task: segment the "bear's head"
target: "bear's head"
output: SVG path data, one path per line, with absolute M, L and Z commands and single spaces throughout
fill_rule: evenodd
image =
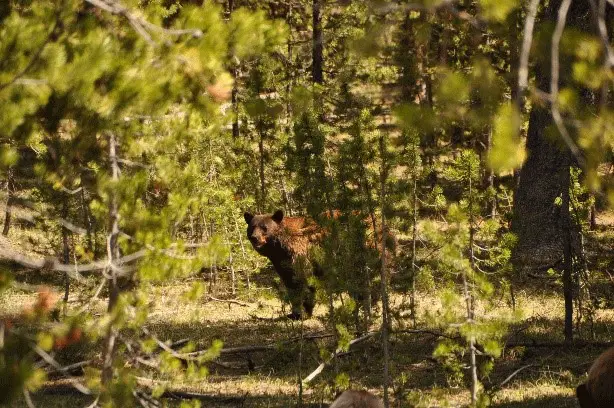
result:
M 274 244 L 279 232 L 282 227 L 281 225 L 284 215 L 282 210 L 277 210 L 272 215 L 270 214 L 255 215 L 248 212 L 243 213 L 245 220 L 248 225 L 247 230 L 247 237 L 256 251 L 261 252 L 265 250 L 267 244 Z

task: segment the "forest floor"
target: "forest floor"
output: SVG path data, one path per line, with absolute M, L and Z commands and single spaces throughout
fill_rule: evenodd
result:
M 208 406 L 290 407 L 297 398 L 297 377 L 305 377 L 321 363 L 319 348 L 334 349 L 331 338 L 322 336 L 331 332 L 324 323 L 326 310 L 322 305 L 317 308 L 315 317 L 304 322 L 305 337 L 323 337 L 304 341 L 302 366 L 299 365 L 301 323 L 271 319 L 281 314 L 282 304 L 269 296 L 255 296 L 251 299 L 242 299 L 248 306 L 210 300 L 196 303 L 188 303 L 181 300 L 182 294 L 190 289 L 190 282 L 184 281 L 173 285 L 158 286 L 152 291 L 150 299 L 154 305 L 147 328 L 161 339 L 176 341 L 186 338 L 196 341 L 199 348 L 207 348 L 214 339 L 222 339 L 225 348 L 235 347 L 272 345 L 277 347 L 238 354 L 225 354 L 209 366 L 210 374 L 205 381 L 194 383 L 176 383 L 167 378 L 152 377 L 151 385 L 161 381 L 173 389 L 206 394 L 216 397 Z M 522 289 L 516 295 L 517 308 L 524 311 L 524 319 L 514 327 L 502 357 L 498 360 L 488 382 L 497 385 L 519 368 L 526 367 L 494 395 L 493 407 L 575 407 L 574 388 L 582 379 L 594 358 L 603 351 L 604 347 L 578 344 L 570 347 L 562 345 L 562 301 L 552 293 Z M 450 375 L 431 355 L 438 339 L 426 331 L 424 333 L 394 334 L 391 341 L 392 373 L 395 378 L 395 393 L 411 400 L 399 406 L 464 406 L 468 400 L 467 388 L 450 382 Z M 349 374 L 351 385 L 357 388 L 367 388 L 380 394 L 382 360 L 378 338 L 374 337 L 351 348 L 351 352 L 339 357 L 337 371 Z M 331 391 L 326 386 L 334 379 L 334 368 L 329 365 L 304 393 L 304 401 L 319 406 L 322 401 L 330 401 Z M 0 315 L 19 310 L 34 301 L 32 295 L 10 289 L 0 303 Z M 87 400 L 75 396 L 35 395 L 34 400 L 40 407 L 85 406 Z M 606 342 L 614 336 L 614 313 L 608 310 L 598 312 L 595 321 L 596 340 Z M 74 347 L 57 358 L 63 363 L 68 364 L 94 357 L 99 351 Z M 441 305 L 434 295 L 420 294 L 420 308 L 435 310 Z M 105 299 L 99 299 L 94 307 L 102 313 L 105 309 Z M 508 300 L 502 297 L 498 307 L 505 311 L 509 310 Z M 224 406 L 223 401 L 226 397 L 238 398 L 242 402 L 232 401 Z M 419 317 L 419 327 L 439 332 L 438 328 L 421 326 Z M 400 302 L 401 296 L 394 296 L 393 301 Z M 61 383 L 53 380 L 49 385 Z
M 242 289 L 235 297 L 220 290 L 211 292 L 196 302 L 186 302 L 183 296 L 201 276 L 151 286 L 148 294 L 151 310 L 147 329 L 161 339 L 172 342 L 190 338 L 199 349 L 205 349 L 216 339 L 223 340 L 224 348 L 266 346 L 250 351 L 224 354 L 208 365 L 210 373 L 205 381 L 179 382 L 153 374 L 139 379 L 145 387 L 164 383 L 169 389 L 205 394 L 213 397 L 209 402 L 203 400 L 202 407 L 296 407 L 299 378 L 304 378 L 322 362 L 321 349 L 332 351 L 336 347 L 326 323 L 327 306 L 319 304 L 313 317 L 301 323 L 275 318 L 285 313 L 273 287 L 272 270 L 265 268 L 252 284 L 251 290 Z M 530 281 L 515 283 L 515 303 L 523 318 L 511 327 L 501 358 L 496 360 L 494 369 L 485 382 L 496 386 L 516 373 L 494 396 L 492 406 L 502 408 L 525 407 L 577 407 L 573 389 L 583 379 L 593 360 L 614 337 L 614 312 L 611 305 L 595 312 L 591 336 L 589 324 L 579 325 L 581 336 L 589 340 L 567 345 L 563 343 L 563 303 L 558 281 Z M 418 296 L 418 332 L 410 332 L 395 322 L 397 331 L 391 336 L 392 375 L 394 386 L 395 407 L 421 406 L 426 407 L 462 406 L 467 404 L 469 396 L 466 384 L 454 382 L 452 374 L 431 356 L 439 338 L 434 334 L 443 331 L 426 315 L 435 316 L 442 305 L 435 291 L 421 291 Z M 328 365 L 303 392 L 304 406 L 324 407 L 332 400 L 335 371 L 348 374 L 352 388 L 365 388 L 381 395 L 382 354 L 377 335 L 356 345 L 337 359 L 336 367 Z M 613 236 L 610 219 L 601 219 L 602 227 L 589 242 L 588 250 L 592 255 L 591 265 L 607 271 L 611 265 Z M 60 407 L 87 406 L 92 399 L 52 391 L 66 380 L 50 380 L 43 391 L 32 396 L 36 407 Z M 15 315 L 34 302 L 36 294 L 14 288 L 0 294 L 0 316 Z M 100 349 L 73 345 L 55 357 L 62 363 L 69 364 L 99 356 Z M 74 312 L 94 291 L 98 282 L 89 277 L 85 282 L 75 286 L 68 301 L 68 313 Z M 501 289 L 489 308 L 488 314 L 509 314 L 511 307 L 509 291 Z M 106 309 L 106 299 L 102 296 L 91 303 L 91 312 L 103 314 Z M 60 278 L 42 279 L 60 293 L 64 290 Z M 407 299 L 396 292 L 390 299 L 397 306 Z M 31 284 L 41 283 L 41 278 L 26 277 L 21 280 Z M 602 290 L 613 291 L 614 285 L 605 281 Z M 240 304 L 222 300 L 239 299 Z M 301 330 L 306 338 L 301 347 Z

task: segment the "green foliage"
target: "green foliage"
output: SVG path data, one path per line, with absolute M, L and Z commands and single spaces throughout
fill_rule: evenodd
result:
M 520 116 L 515 107 L 509 103 L 500 106 L 495 116 L 493 129 L 492 144 L 488 157 L 488 166 L 499 174 L 506 172 L 512 171 L 519 168 L 525 160 L 526 154 L 524 147 L 520 139 Z

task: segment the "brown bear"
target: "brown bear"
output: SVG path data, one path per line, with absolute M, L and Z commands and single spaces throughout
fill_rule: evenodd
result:
M 381 399 L 366 391 L 361 391 L 347 390 L 340 395 L 329 408 L 384 408 L 384 405 Z
M 609 408 L 614 407 L 614 346 L 600 355 L 595 361 L 589 371 L 587 381 L 576 388 L 576 393 L 581 408 Z
M 279 210 L 272 214 L 254 215 L 245 211 L 244 216 L 247 225 L 247 236 L 256 251 L 270 260 L 288 291 L 293 311 L 287 316 L 292 319 L 300 319 L 304 310 L 309 317 L 312 313 L 315 305 L 315 287 L 308 282 L 311 275 L 322 279 L 324 274 L 323 269 L 310 253 L 311 248 L 322 243 L 323 236 L 332 234 L 330 229 L 320 227 L 313 219 L 302 217 L 284 217 L 283 211 Z M 379 252 L 381 245 L 382 230 L 376 222 L 376 230 L 370 217 L 362 219 L 351 213 L 352 222 L 361 224 L 367 235 L 360 237 L 358 233 L 353 239 L 362 242 L 348 242 L 338 236 L 333 239 L 336 243 L 342 242 L 350 252 L 345 254 L 345 258 L 350 258 L 351 264 L 340 268 L 347 276 L 340 275 L 336 277 L 343 280 L 361 276 L 356 286 L 350 289 L 350 295 L 368 312 L 371 302 L 378 302 L 380 287 L 376 282 L 379 274 L 377 265 L 372 263 L 361 272 L 354 268 L 375 259 L 379 262 Z M 387 246 L 393 255 L 396 249 L 396 237 L 388 233 Z M 322 218 L 341 219 L 343 214 L 336 210 L 322 214 Z M 358 306 L 355 310 L 356 319 L 358 319 Z M 358 230 L 354 224 L 354 231 Z
M 243 213 L 247 225 L 247 237 L 256 251 L 270 260 L 283 283 L 288 290 L 293 311 L 287 317 L 296 320 L 301 318 L 303 309 L 311 317 L 315 304 L 315 287 L 308 283 L 308 278 L 311 271 L 317 276 L 321 276 L 321 270 L 318 265 L 308 261 L 308 252 L 313 242 L 318 241 L 321 229 L 311 220 L 303 217 L 284 217 L 283 211 L 279 210 L 272 214 L 254 215 L 248 212 Z

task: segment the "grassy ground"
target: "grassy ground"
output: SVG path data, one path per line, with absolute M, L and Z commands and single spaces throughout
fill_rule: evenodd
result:
M 255 296 L 251 299 L 244 299 L 249 306 L 206 300 L 195 303 L 181 302 L 181 294 L 190 289 L 191 283 L 184 282 L 152 288 L 149 299 L 154 304 L 148 328 L 160 338 L 172 341 L 188 338 L 197 341 L 199 347 L 206 347 L 215 339 L 222 339 L 225 347 L 279 344 L 279 348 L 238 355 L 225 355 L 211 365 L 208 380 L 196 383 L 179 383 L 160 378 L 153 378 L 180 390 L 223 396 L 246 397 L 242 407 L 290 407 L 297 394 L 297 377 L 304 377 L 320 364 L 319 346 L 330 350 L 334 347 L 328 338 L 307 341 L 304 346 L 302 367 L 298 365 L 300 324 L 288 321 L 262 320 L 280 315 L 282 306 L 280 302 L 267 296 Z M 539 343 L 535 346 L 507 347 L 488 381 L 493 384 L 500 383 L 518 368 L 529 365 L 496 394 L 493 405 L 499 407 L 576 407 L 573 389 L 581 379 L 592 361 L 603 349 L 598 347 L 538 347 L 542 343 L 557 343 L 562 341 L 562 303 L 558 297 L 545 290 L 540 292 L 520 290 L 516 297 L 518 307 L 524 310 L 526 318 L 515 329 L 516 334 L 509 339 L 510 343 Z M 459 406 L 468 403 L 467 389 L 460 385 L 451 386 L 446 372 L 431 357 L 436 341 L 434 336 L 426 334 L 396 334 L 390 343 L 394 363 L 392 372 L 396 379 L 396 394 L 419 406 Z M 337 370 L 349 374 L 352 387 L 371 389 L 378 394 L 381 381 L 381 352 L 376 338 L 355 346 L 351 352 L 339 359 Z M 304 393 L 305 402 L 316 403 L 330 400 L 330 391 L 326 387 L 335 375 L 333 366 L 326 369 Z M 4 294 L 0 306 L 0 314 L 12 313 L 33 301 L 32 295 L 11 289 Z M 598 312 L 595 326 L 598 340 L 609 340 L 614 317 L 610 311 Z M 73 406 L 86 401 L 72 396 L 42 395 L 35 398 L 41 406 Z M 326 309 L 319 305 L 315 317 L 304 322 L 304 332 L 310 336 L 328 332 L 323 320 Z M 433 295 L 420 294 L 421 310 L 437 310 L 438 302 Z M 64 356 L 63 360 L 67 362 L 96 356 L 97 350 L 79 351 L 73 355 Z M 497 307 L 502 310 L 510 308 L 503 296 Z M 101 299 L 93 306 L 102 312 L 106 303 Z M 403 374 L 406 379 L 402 388 L 399 380 Z M 70 297 L 75 306 L 78 295 Z M 217 401 L 205 406 L 221 406 Z M 401 301 L 397 295 L 393 301 Z M 402 406 L 411 406 L 405 401 Z
M 321 363 L 320 349 L 333 350 L 335 346 L 330 337 L 322 336 L 330 331 L 325 322 L 326 306 L 318 305 L 313 318 L 301 323 L 272 319 L 283 314 L 283 306 L 270 288 L 272 271 L 266 268 L 250 292 L 244 290 L 236 297 L 245 304 L 228 303 L 205 296 L 196 302 L 185 302 L 182 297 L 200 277 L 150 287 L 147 298 L 152 306 L 147 328 L 163 340 L 173 341 L 188 338 L 196 342 L 199 348 L 207 348 L 214 339 L 221 339 L 226 347 L 278 345 L 270 349 L 248 353 L 224 355 L 209 365 L 210 374 L 205 381 L 183 382 L 144 373 L 141 381 L 150 385 L 161 382 L 173 389 L 206 394 L 219 397 L 216 401 L 203 402 L 203 407 L 288 407 L 295 406 L 298 378 L 303 378 Z M 523 368 L 495 394 L 492 405 L 496 407 L 576 407 L 574 388 L 583 378 L 592 361 L 605 348 L 578 344 L 567 347 L 562 344 L 563 306 L 559 284 L 539 281 L 515 282 L 516 307 L 524 312 L 524 318 L 512 328 L 506 348 L 486 383 L 492 385 L 500 384 L 518 369 Z M 466 405 L 469 399 L 467 385 L 451 383 L 449 374 L 431 357 L 438 338 L 429 333 L 396 334 L 391 338 L 392 374 L 394 381 L 395 407 L 415 406 L 434 407 Z M 338 359 L 336 366 L 328 366 L 303 393 L 303 400 L 314 407 L 331 401 L 331 386 L 336 372 L 349 374 L 351 387 L 369 389 L 381 395 L 381 351 L 376 337 L 359 344 Z M 591 266 L 606 271 L 610 268 L 612 228 L 602 228 L 589 242 Z M 15 315 L 34 302 L 35 293 L 12 288 L 0 294 L 0 316 Z M 596 312 L 593 327 L 594 341 L 608 342 L 614 337 L 614 311 L 604 307 Z M 89 405 L 90 399 L 69 395 L 50 395 L 42 393 L 33 396 L 37 407 L 68 407 Z M 418 295 L 419 305 L 418 327 L 439 331 L 432 323 L 427 323 L 426 314 L 436 315 L 440 303 L 435 293 L 424 291 Z M 94 292 L 97 282 L 92 279 L 75 286 L 69 300 L 69 313 L 73 312 Z M 64 364 L 100 356 L 100 347 L 74 348 L 58 357 Z M 19 281 L 31 284 L 45 283 L 54 286 L 58 292 L 63 291 L 61 279 L 21 273 Z M 500 291 L 489 314 L 509 313 L 511 307 L 509 293 Z M 91 302 L 89 309 L 94 313 L 104 313 L 107 301 L 103 296 Z M 605 294 L 612 290 L 612 284 L 605 281 L 595 288 Z M 302 348 L 298 339 L 302 330 L 306 336 L 316 337 L 305 342 Z M 212 296 L 218 299 L 231 297 L 219 289 Z M 240 398 L 242 402 L 221 403 L 224 397 Z M 403 301 L 401 294 L 394 294 L 391 301 L 396 305 Z M 582 334 L 588 338 L 588 325 L 582 325 Z M 17 402 L 14 406 L 25 406 L 25 402 Z M 608 220 L 602 220 L 602 225 L 610 225 Z

